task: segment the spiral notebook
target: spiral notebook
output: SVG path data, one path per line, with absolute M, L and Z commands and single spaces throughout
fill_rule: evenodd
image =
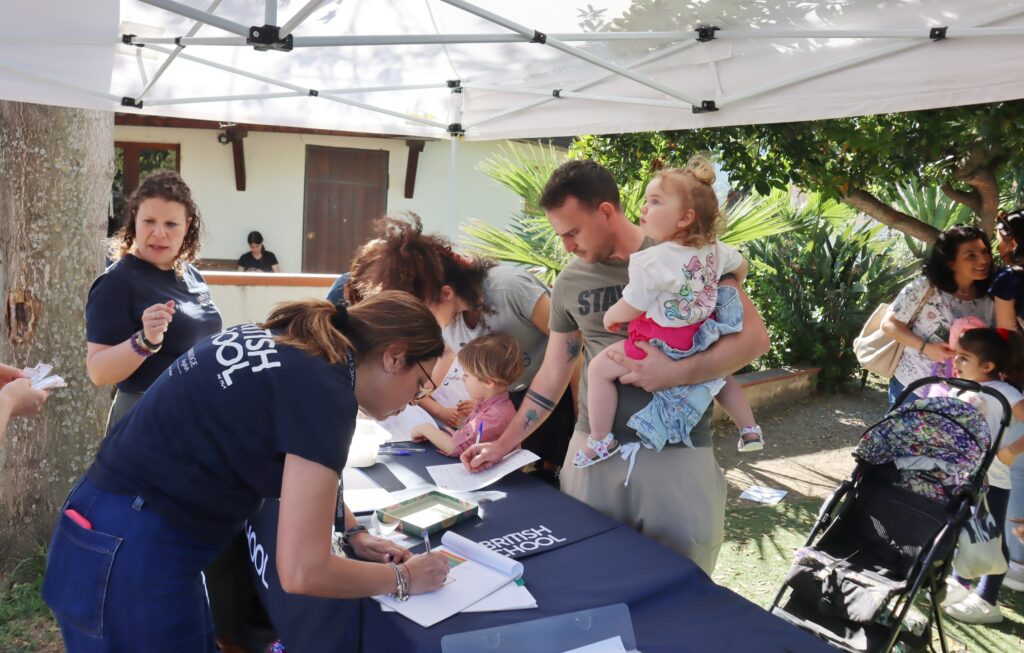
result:
M 449 565 L 448 582 L 436 591 L 411 597 L 406 601 L 398 601 L 386 595 L 372 597 L 377 601 L 424 627 L 428 627 L 464 610 L 521 577 L 523 570 L 522 564 L 450 531 L 442 535 L 442 545 L 433 550 L 444 554 Z

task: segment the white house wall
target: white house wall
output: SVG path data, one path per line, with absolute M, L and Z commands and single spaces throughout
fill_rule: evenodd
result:
M 205 224 L 202 252 L 204 258 L 235 259 L 247 250 L 246 233 L 255 229 L 263 234 L 266 247 L 277 255 L 283 272 L 301 272 L 303 220 L 304 166 L 306 145 L 382 150 L 389 151 L 389 182 L 387 208 L 390 215 L 413 210 L 422 216 L 426 231 L 443 233 L 458 242 L 461 238 L 459 223 L 474 218 L 502 227 L 523 208 L 521 199 L 475 169 L 480 162 L 501 148 L 505 141 L 477 141 L 459 143 L 456 167 L 459 188 L 456 220 L 449 213 L 450 145 L 449 141 L 429 141 L 420 154 L 413 199 L 404 198 L 406 168 L 409 151 L 404 140 L 261 132 L 251 132 L 244 140 L 247 191 L 236 191 L 231 146 L 218 143 L 216 130 L 126 126 L 115 126 L 116 141 L 167 143 L 180 143 L 182 176 L 191 188 Z

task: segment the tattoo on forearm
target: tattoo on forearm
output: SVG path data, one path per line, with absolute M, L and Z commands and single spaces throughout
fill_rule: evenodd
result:
M 581 351 L 581 340 L 577 337 L 572 337 L 567 341 L 566 348 L 567 357 L 569 363 L 574 363 L 579 356 Z
M 529 430 L 531 426 L 535 423 L 540 419 L 539 415 L 536 411 L 532 409 L 528 409 L 525 415 L 524 430 Z
M 554 410 L 555 406 L 555 402 L 540 394 L 532 390 L 528 390 L 525 396 L 542 408 L 549 412 Z

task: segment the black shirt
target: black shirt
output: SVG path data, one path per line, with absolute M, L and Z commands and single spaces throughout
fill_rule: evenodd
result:
M 120 391 L 143 393 L 171 363 L 200 340 L 221 330 L 222 318 L 210 295 L 208 287 L 199 271 L 189 264 L 180 278 L 173 270 L 162 270 L 129 254 L 113 264 L 95 280 L 89 292 L 86 309 L 87 341 L 110 346 L 121 344 L 142 327 L 142 313 L 152 305 L 175 300 L 175 311 L 159 352 L 147 358 L 132 375 L 118 384 Z
M 272 266 L 277 265 L 278 261 L 273 252 L 264 250 L 260 259 L 256 259 L 250 251 L 244 254 L 237 260 L 237 265 L 247 271 L 273 272 Z
M 275 341 L 270 332 L 248 323 L 233 327 L 201 342 L 173 363 L 105 439 L 87 476 L 104 491 L 125 495 L 141 495 L 158 513 L 199 539 L 213 543 L 226 542 L 261 507 L 263 499 L 280 497 L 285 454 L 293 454 L 327 467 L 340 476 L 356 424 L 357 409 L 348 363 L 331 366 L 324 360 Z

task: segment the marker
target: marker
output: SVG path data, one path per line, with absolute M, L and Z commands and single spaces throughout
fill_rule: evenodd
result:
M 482 420 L 478 422 L 477 434 L 476 437 L 475 444 L 480 444 L 483 434 L 484 426 Z
M 90 521 L 72 508 L 68 508 L 63 512 L 66 516 L 83 529 L 90 530 L 92 529 L 92 525 Z
M 427 529 L 422 529 L 421 535 L 424 541 L 425 553 L 429 554 L 431 551 L 431 549 L 429 537 L 429 533 Z

